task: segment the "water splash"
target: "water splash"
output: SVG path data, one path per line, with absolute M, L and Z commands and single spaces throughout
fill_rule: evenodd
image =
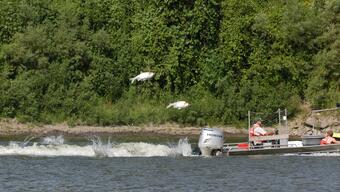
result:
M 109 137 L 107 144 L 104 144 L 99 137 L 95 137 L 90 139 L 92 143 L 92 147 L 95 154 L 99 157 L 140 157 L 163 156 L 175 156 L 179 155 L 186 156 L 191 156 L 192 152 L 191 146 L 188 140 L 188 138 L 180 139 L 177 145 L 173 146 L 170 145 L 152 144 L 140 142 L 128 143 L 116 143 L 112 144 Z
M 119 156 L 128 157 L 142 157 L 163 156 L 171 156 L 173 152 L 171 148 L 168 146 L 160 144 L 153 144 L 141 142 L 136 142 L 132 143 L 123 143 L 115 145 L 113 147 L 110 153 L 109 157 L 121 157 Z
M 178 153 L 184 156 L 192 156 L 192 152 L 191 143 L 190 145 L 189 141 L 187 137 L 186 138 L 180 139 L 178 142 L 177 149 L 176 147 L 177 153 Z
M 29 145 L 27 141 L 31 141 L 31 139 L 28 139 L 23 142 L 10 142 L 8 146 L 0 146 L 0 155 L 16 155 L 39 156 L 76 156 L 99 157 L 143 157 L 166 156 L 190 156 L 192 152 L 190 143 L 187 138 L 179 140 L 177 145 L 173 145 L 155 144 L 140 142 L 122 143 L 115 143 L 110 141 L 110 139 L 105 143 L 100 137 L 94 137 L 90 139 L 91 144 L 85 145 L 80 146 L 75 144 L 65 144 L 63 136 L 50 136 L 43 138 L 41 142 Z
M 60 136 L 48 136 L 43 138 L 41 144 L 48 145 L 60 145 L 64 144 L 64 139 L 62 135 L 58 135 Z
M 315 157 L 330 156 L 340 156 L 340 151 L 334 151 L 330 152 L 320 152 L 306 153 L 302 153 L 298 154 L 300 153 L 292 154 L 285 154 L 282 156 L 306 156 Z
M 20 147 L 22 148 L 28 146 L 29 143 L 34 139 L 36 138 L 33 136 L 29 136 L 25 138 L 24 141 L 10 141 L 9 144 L 11 147 Z
M 103 144 L 100 138 L 95 136 L 96 137 L 90 138 L 90 140 L 92 143 L 92 148 L 94 152 L 95 155 L 99 157 L 108 157 L 111 149 L 112 149 L 112 145 L 109 137 L 107 144 Z

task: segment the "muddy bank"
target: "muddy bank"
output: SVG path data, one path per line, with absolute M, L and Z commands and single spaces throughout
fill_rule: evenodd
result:
M 33 136 L 37 137 L 50 135 L 79 136 L 89 136 L 93 135 L 102 136 L 107 135 L 124 136 L 134 135 L 137 137 L 175 137 L 175 138 L 187 136 L 193 138 L 198 138 L 202 127 L 185 126 L 176 124 L 168 124 L 156 125 L 152 124 L 137 126 L 108 126 L 104 127 L 100 126 L 86 126 L 82 125 L 74 126 L 70 126 L 65 123 L 64 124 L 48 125 L 43 125 L 28 123 L 21 123 L 14 119 L 0 119 L 0 137 L 13 136 Z M 303 113 L 288 121 L 288 126 L 290 137 L 299 137 L 306 134 L 312 134 L 312 130 L 316 134 L 321 134 L 330 129 L 336 132 L 340 132 L 340 117 L 339 112 L 323 113 L 324 114 L 311 113 L 311 111 L 308 107 Z M 217 126 L 223 129 L 226 137 L 247 137 L 248 131 L 246 128 L 242 129 L 230 127 Z M 273 128 L 265 127 L 268 130 L 274 130 Z
M 97 136 L 106 135 L 139 135 L 148 136 L 152 135 L 167 136 L 199 136 L 201 127 L 197 127 L 183 126 L 175 124 L 171 124 L 155 125 L 152 124 L 139 126 L 108 126 L 104 127 L 96 126 L 70 126 L 66 124 L 46 125 L 39 125 L 28 123 L 23 124 L 19 122 L 14 119 L 2 119 L 0 122 L 0 136 L 22 136 L 31 135 L 38 136 L 55 135 L 60 134 L 66 136 L 84 136 L 99 135 Z M 243 129 L 239 129 L 230 127 L 218 127 L 222 128 L 227 136 L 242 136 L 247 135 L 247 130 Z

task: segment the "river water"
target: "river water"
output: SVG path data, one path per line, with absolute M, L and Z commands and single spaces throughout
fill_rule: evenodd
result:
M 63 137 L 47 137 L 37 141 L 15 142 L 4 141 L 0 143 L 0 191 L 68 191 L 72 192 L 97 191 L 242 191 L 309 191 L 340 191 L 340 153 L 300 155 L 251 156 L 239 157 L 215 157 L 209 158 L 192 155 L 192 146 L 186 139 L 182 139 L 177 143 L 122 142 L 102 141 L 98 138 L 93 138 L 86 142 L 75 142 L 65 141 Z

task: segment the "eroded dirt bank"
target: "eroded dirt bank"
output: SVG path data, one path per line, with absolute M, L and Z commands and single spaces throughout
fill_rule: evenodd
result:
M 3 136 L 30 135 L 39 136 L 60 134 L 67 136 L 105 135 L 134 134 L 156 135 L 189 136 L 198 136 L 202 127 L 185 126 L 174 124 L 169 124 L 155 125 L 151 124 L 139 126 L 107 126 L 103 127 L 99 126 L 86 126 L 82 125 L 74 126 L 70 126 L 65 123 L 64 124 L 48 125 L 40 125 L 29 123 L 21 123 L 14 119 L 0 119 L 0 135 Z M 327 130 L 331 129 L 336 132 L 340 132 L 340 115 L 333 113 L 331 115 L 323 114 L 324 115 L 317 114 L 305 113 L 298 116 L 288 122 L 289 134 L 292 136 L 299 136 L 311 133 L 312 129 L 317 134 L 321 134 Z M 228 127 L 218 126 L 218 128 L 222 128 L 226 135 L 241 135 L 246 136 L 248 131 L 246 128 L 242 129 L 233 127 Z
M 48 135 L 59 134 L 71 136 L 97 135 L 112 134 L 134 134 L 138 133 L 143 134 L 157 134 L 164 135 L 187 136 L 194 136 L 200 134 L 201 127 L 179 126 L 181 125 L 173 124 L 153 125 L 153 124 L 138 126 L 107 126 L 103 127 L 97 126 L 70 126 L 66 124 L 46 125 L 39 125 L 27 123 L 20 123 L 14 119 L 2 119 L 0 122 L 0 135 L 4 136 L 25 135 L 37 135 L 35 136 L 44 135 Z M 223 129 L 226 134 L 239 135 L 244 135 L 248 132 L 244 129 L 240 129 L 229 127 L 218 127 Z

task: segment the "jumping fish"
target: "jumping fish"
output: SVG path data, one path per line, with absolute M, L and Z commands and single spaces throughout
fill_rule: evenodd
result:
M 141 72 L 140 74 L 132 78 L 130 78 L 131 83 L 132 83 L 136 80 L 139 81 L 144 81 L 149 79 L 153 77 L 155 73 L 151 72 Z
M 174 107 L 172 108 L 180 109 L 185 108 L 189 106 L 189 105 L 190 104 L 185 101 L 176 101 L 178 102 L 170 103 L 167 107 L 167 108 Z

